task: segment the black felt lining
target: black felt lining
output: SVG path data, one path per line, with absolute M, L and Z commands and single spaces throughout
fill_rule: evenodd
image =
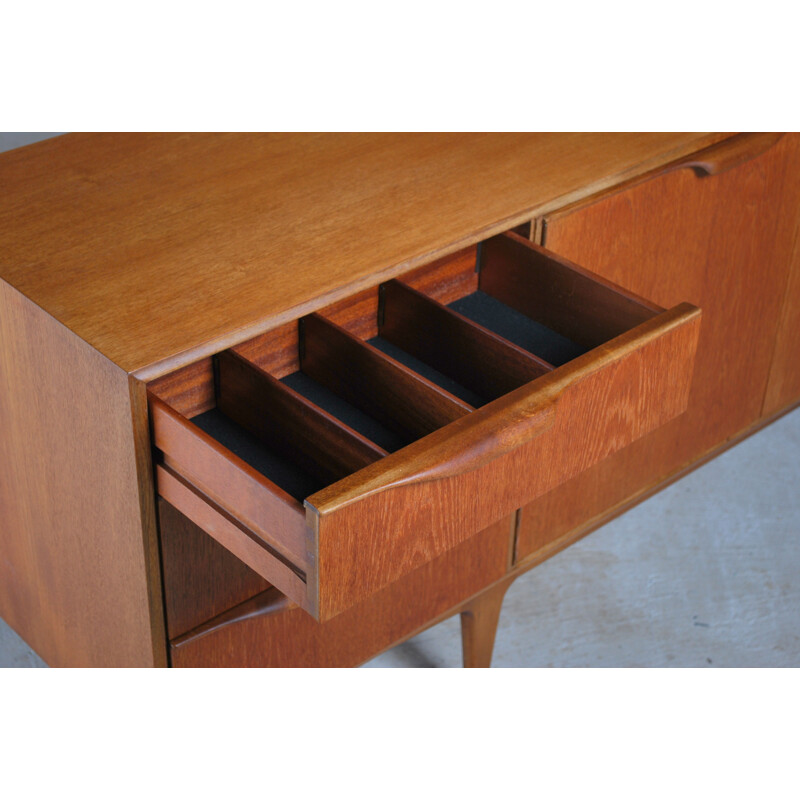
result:
M 258 439 L 215 408 L 192 418 L 194 424 L 252 467 L 292 496 L 301 501 L 310 495 L 323 488 L 324 484 L 288 460 L 275 453 L 262 444 Z
M 374 337 L 369 343 L 423 377 L 474 407 L 479 407 L 488 402 L 487 398 L 482 397 L 408 353 L 382 337 Z
M 282 382 L 344 423 L 387 451 L 392 452 L 405 446 L 408 442 L 399 435 L 351 404 L 301 372 L 296 372 L 283 378 Z
M 585 353 L 586 349 L 483 292 L 478 291 L 449 304 L 450 308 L 528 351 L 542 358 L 555 366 L 559 366 Z

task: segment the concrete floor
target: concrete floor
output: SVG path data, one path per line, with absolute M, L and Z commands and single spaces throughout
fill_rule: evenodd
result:
M 575 666 L 800 666 L 800 414 L 797 410 L 518 579 L 506 596 L 497 636 L 494 667 Z M 444 667 L 461 665 L 459 619 L 452 618 L 367 663 L 368 667 Z M 45 667 L 40 658 L 0 619 L 0 667 Z M 43 138 L 43 134 L 0 134 L 0 151 Z

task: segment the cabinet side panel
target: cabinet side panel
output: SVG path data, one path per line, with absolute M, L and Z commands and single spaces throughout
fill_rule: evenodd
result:
M 517 556 L 534 558 L 549 543 L 655 485 L 752 425 L 761 415 L 776 334 L 791 261 L 800 196 L 800 137 L 786 136 L 763 155 L 723 174 L 700 178 L 689 169 L 667 174 L 547 222 L 545 246 L 630 290 L 666 307 L 685 300 L 702 308 L 703 316 L 688 412 L 522 510 Z
M 152 633 L 151 612 L 157 620 L 161 610 L 150 608 L 128 376 L 7 284 L 0 282 L 0 614 L 51 666 L 146 666 L 165 662 L 164 647 Z

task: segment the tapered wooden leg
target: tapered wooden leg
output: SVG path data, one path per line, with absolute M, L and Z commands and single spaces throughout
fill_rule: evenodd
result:
M 469 602 L 461 611 L 461 622 L 463 657 L 463 667 L 468 668 L 490 667 L 498 622 L 504 596 L 512 581 L 505 581 L 492 587 Z

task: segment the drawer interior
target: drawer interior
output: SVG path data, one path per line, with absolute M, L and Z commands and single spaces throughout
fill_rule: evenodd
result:
M 230 451 L 298 501 L 565 363 L 658 313 L 661 309 L 599 282 L 597 278 L 545 257 L 531 265 L 529 245 L 515 234 L 507 234 L 451 256 L 292 323 L 153 383 L 149 390 Z
M 286 456 L 279 448 L 271 447 L 264 439 L 251 433 L 217 407 L 196 416 L 192 422 L 230 451 L 292 496 L 301 501 L 307 496 L 324 487 L 325 482 L 318 479 L 311 471 L 307 471 L 290 456 Z
M 483 242 L 353 296 L 149 383 L 160 492 L 167 501 L 183 503 L 182 512 L 221 541 L 236 541 L 245 562 L 303 606 L 304 587 L 315 582 L 314 532 L 307 530 L 303 502 L 315 494 L 551 372 L 659 314 L 663 310 L 547 253 L 513 232 Z M 278 572 L 259 569 L 261 554 L 250 554 L 254 540 L 280 563 Z M 274 581 L 276 575 L 292 582 L 293 594 Z
M 559 366 L 585 353 L 588 349 L 559 334 L 546 326 L 523 314 L 483 291 L 479 290 L 448 304 L 450 308 L 471 320 L 496 333 L 516 345 L 530 352 L 535 353 L 554 366 Z

